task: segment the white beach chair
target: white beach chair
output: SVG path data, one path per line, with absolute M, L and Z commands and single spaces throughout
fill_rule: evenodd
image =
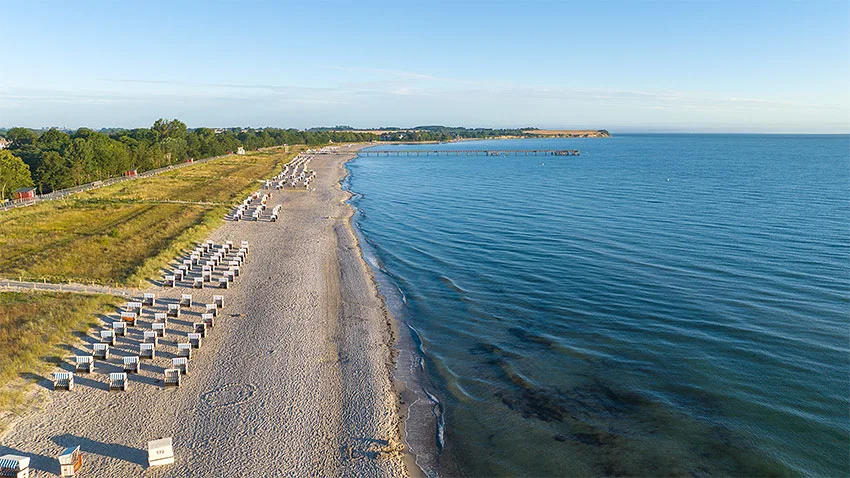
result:
M 140 343 L 139 346 L 139 357 L 142 359 L 155 359 L 156 352 L 155 348 L 155 344 L 151 343 Z
M 180 305 L 178 304 L 168 304 L 168 307 L 166 316 L 169 317 L 179 318 L 180 314 Z
M 193 307 L 192 306 L 192 301 L 193 297 L 192 294 L 181 294 L 181 298 L 179 304 L 181 306 L 185 306 L 189 308 Z
M 193 283 L 193 287 L 197 289 L 203 289 L 204 285 L 204 281 L 203 277 L 195 277 Z
M 107 360 L 109 359 L 109 345 L 106 343 L 96 343 L 92 344 L 93 356 L 98 359 Z
M 210 329 L 214 327 L 214 315 L 209 313 L 203 313 L 202 316 L 202 322 L 207 325 L 206 326 L 207 329 Z
M 192 348 L 199 349 L 202 344 L 202 337 L 200 333 L 196 333 L 192 332 L 194 333 L 189 333 L 187 334 L 187 338 L 189 342 L 192 346 Z
M 60 477 L 73 477 L 79 472 L 82 466 L 82 453 L 79 446 L 67 447 L 58 457 L 58 461 L 60 466 Z
M 212 314 L 212 315 L 217 317 L 218 315 L 218 307 L 216 303 L 207 303 L 209 304 L 205 304 L 205 313 Z
M 165 285 L 169 287 L 175 287 L 176 279 L 174 275 L 165 275 L 164 278 Z
M 114 372 L 109 374 L 109 391 L 126 391 L 128 384 L 128 377 L 127 373 L 121 372 Z
M 179 370 L 181 374 L 188 374 L 189 369 L 188 367 L 189 361 L 189 357 L 176 357 L 172 359 L 172 368 Z
M 143 342 L 146 344 L 151 344 L 155 347 L 158 346 L 159 338 L 158 332 L 153 330 L 151 331 L 143 331 Z
M 217 308 L 219 308 L 219 309 L 223 307 L 224 300 L 224 296 L 222 295 L 213 295 L 213 300 Z
M 72 391 L 74 387 L 74 373 L 70 372 L 60 371 L 62 372 L 54 372 L 53 377 L 53 386 L 54 390 L 63 390 Z
M 147 306 L 155 306 L 156 299 L 156 295 L 153 293 L 144 293 L 143 295 L 143 299 L 142 303 Z
M 180 357 L 191 358 L 192 354 L 192 344 L 187 342 L 188 343 L 177 343 L 177 356 Z
M 115 339 L 115 334 L 113 330 L 100 330 L 100 337 L 101 343 L 107 344 L 114 347 Z
M 75 372 L 82 373 L 92 373 L 94 364 L 94 355 L 81 355 L 75 356 Z
M 122 360 L 124 372 L 129 373 L 139 373 L 140 356 L 125 356 Z
M 199 334 L 201 338 L 205 338 L 206 336 L 207 328 L 207 324 L 204 322 L 195 322 L 197 323 L 193 323 L 193 332 Z M 206 315 L 208 314 L 204 314 L 202 315 Z
M 181 373 L 179 369 L 174 368 L 164 369 L 164 374 L 163 381 L 164 387 L 174 386 L 179 388 L 180 382 L 180 377 Z
M 162 322 L 155 322 L 151 324 L 151 325 L 153 333 L 155 333 L 157 337 L 164 337 L 165 332 L 166 324 Z
M 230 280 L 226 277 L 222 277 L 218 279 L 218 287 L 222 289 L 228 289 L 229 287 Z
M 10 454 L 0 456 L 0 476 L 4 477 L 23 478 L 29 478 L 29 473 L 30 457 Z

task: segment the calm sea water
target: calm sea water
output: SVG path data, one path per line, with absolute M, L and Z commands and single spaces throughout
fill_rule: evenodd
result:
M 577 148 L 581 157 L 360 157 L 349 164 L 348 186 L 355 193 L 356 221 L 377 266 L 405 300 L 395 305 L 398 317 L 416 332 L 413 343 L 421 346 L 425 374 L 421 378 L 440 405 L 445 426 L 438 466 L 443 475 L 847 475 L 850 471 L 850 400 L 850 139 L 846 136 L 624 135 L 609 139 L 510 140 L 423 146 L 393 146 L 400 149 L 502 148 L 506 149 Z

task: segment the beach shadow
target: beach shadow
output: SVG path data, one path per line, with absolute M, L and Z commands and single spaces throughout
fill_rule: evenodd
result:
M 88 438 L 68 434 L 53 436 L 52 441 L 61 447 L 80 446 L 82 453 L 95 454 L 124 460 L 147 468 L 147 452 L 144 450 L 133 448 L 120 444 L 99 442 Z
M 43 455 L 39 455 L 16 449 L 0 445 L 0 455 L 10 454 L 29 457 L 30 459 L 30 468 L 36 470 L 51 473 L 57 475 L 60 473 L 60 469 L 58 461 L 56 457 L 48 457 Z
M 23 372 L 19 374 L 19 377 L 25 380 L 30 381 L 35 383 L 39 386 L 48 390 L 53 390 L 53 383 L 52 378 L 45 377 L 41 375 L 29 372 Z
M 98 381 L 79 374 L 74 376 L 75 385 L 85 387 L 91 388 L 97 390 L 103 390 L 108 391 L 108 384 L 103 382 Z

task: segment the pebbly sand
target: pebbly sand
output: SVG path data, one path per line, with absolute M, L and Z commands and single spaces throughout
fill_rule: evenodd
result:
M 393 388 L 392 371 L 394 334 L 390 316 L 377 292 L 350 225 L 351 208 L 343 202 L 350 196 L 339 187 L 348 155 L 317 155 L 309 165 L 318 173 L 310 191 L 275 191 L 270 205 L 283 205 L 279 222 L 228 222 L 209 238 L 216 242 L 248 240 L 251 249 L 241 275 L 229 289 L 156 289 L 158 306 L 146 308 L 139 326 L 118 341 L 108 364 L 98 360 L 93 374 L 79 375 L 73 392 L 53 392 L 49 379 L 39 381 L 40 408 L 18 419 L 0 438 L 0 452 L 32 456 L 31 476 L 56 476 L 60 470 L 56 458 L 65 446 L 80 445 L 85 454 L 82 475 L 103 477 L 318 476 L 407 476 L 401 445 L 398 397 Z M 190 371 L 179 388 L 162 389 L 162 372 L 176 352 L 176 344 L 199 318 L 204 306 L 184 310 L 178 320 L 171 319 L 154 360 L 142 360 L 141 374 L 131 376 L 127 392 L 107 392 L 107 373 L 121 370 L 119 355 L 136 355 L 143 330 L 149 330 L 154 312 L 163 312 L 168 301 L 175 304 L 181 293 L 193 293 L 196 303 L 212 302 L 212 294 L 224 295 L 225 305 L 214 327 L 190 361 Z M 147 468 L 147 441 L 173 436 L 176 464 L 158 468 Z M 71 355 L 89 350 L 96 337 L 93 329 L 86 341 L 70 351 L 64 370 L 72 370 Z

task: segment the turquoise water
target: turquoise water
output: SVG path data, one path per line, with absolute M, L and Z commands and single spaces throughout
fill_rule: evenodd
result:
M 608 139 L 509 140 L 442 145 L 438 148 L 580 149 L 581 157 L 360 157 L 349 163 L 348 187 L 355 193 L 356 222 L 383 277 L 400 291 L 395 314 L 415 331 L 413 343 L 420 344 L 425 373 L 419 379 L 439 403 L 445 425 L 438 444 L 438 468 L 442 475 L 847 475 L 850 426 L 848 393 L 850 360 L 850 141 L 846 136 L 626 135 Z M 392 147 L 435 149 L 431 145 Z

